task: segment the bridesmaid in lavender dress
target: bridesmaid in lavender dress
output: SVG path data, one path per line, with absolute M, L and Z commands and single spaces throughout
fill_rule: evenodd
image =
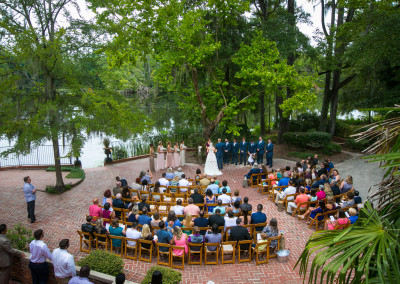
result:
M 165 163 L 164 154 L 165 152 L 162 143 L 162 141 L 159 141 L 157 149 L 157 171 L 159 171 L 165 168 Z
M 171 166 L 171 169 L 174 165 L 173 164 L 173 148 L 171 147 L 171 143 L 169 140 L 167 143 L 167 147 L 166 164 L 166 168 L 170 168 Z
M 174 149 L 173 163 L 173 167 L 179 167 L 180 165 L 180 160 L 179 149 L 178 142 L 175 142 Z

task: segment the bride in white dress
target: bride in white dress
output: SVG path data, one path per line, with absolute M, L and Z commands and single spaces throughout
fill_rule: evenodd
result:
M 222 175 L 222 173 L 218 168 L 217 160 L 216 158 L 215 151 L 216 151 L 214 147 L 212 141 L 207 149 L 208 154 L 207 157 L 204 170 L 204 173 L 209 176 L 218 175 Z

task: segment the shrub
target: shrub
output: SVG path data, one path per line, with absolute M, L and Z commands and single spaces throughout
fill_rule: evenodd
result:
M 341 151 L 341 145 L 340 145 L 336 143 L 330 143 L 322 149 L 322 153 L 326 155 L 331 155 L 335 153 L 340 153 Z
M 141 284 L 147 284 L 151 282 L 153 272 L 157 270 L 161 272 L 162 274 L 162 280 L 163 284 L 171 284 L 180 283 L 182 279 L 182 275 L 181 272 L 173 270 L 173 269 L 166 267 L 158 266 L 154 266 L 149 269 L 148 269 L 145 277 L 142 281 Z
M 88 265 L 90 266 L 91 270 L 97 271 L 106 274 L 110 275 L 115 276 L 122 271 L 123 265 L 124 264 L 122 258 L 118 256 L 107 251 L 99 250 L 95 250 L 90 252 L 87 256 L 77 262 L 77 265 L 81 266 Z
M 313 157 L 315 154 L 308 153 L 304 152 L 291 152 L 287 154 L 289 155 L 288 156 L 296 157 L 302 159 L 306 160 L 309 156 Z
M 29 244 L 34 238 L 32 234 L 32 230 L 26 229 L 21 223 L 17 223 L 12 229 L 8 230 L 7 231 L 6 235 L 9 239 L 12 247 L 18 249 L 18 250 L 27 251 L 29 250 Z
M 289 123 L 289 131 L 308 132 L 313 129 L 314 129 L 314 133 L 316 128 L 317 130 L 319 126 L 319 115 L 314 113 L 303 113 L 299 115 L 294 119 L 292 119 Z
M 347 146 L 354 150 L 361 151 L 367 148 L 372 142 L 366 140 L 362 140 L 358 142 L 353 139 L 354 138 L 349 138 L 347 139 L 346 140 L 346 146 Z
M 331 135 L 325 132 L 310 132 L 312 133 L 304 132 L 288 132 L 283 134 L 283 138 L 285 142 L 302 148 L 308 148 L 306 147 L 317 148 L 322 148 L 326 146 L 330 143 L 331 143 Z
M 128 154 L 127 150 L 124 145 L 117 145 L 113 147 L 113 151 L 112 156 L 113 154 L 113 159 L 116 160 L 128 158 Z

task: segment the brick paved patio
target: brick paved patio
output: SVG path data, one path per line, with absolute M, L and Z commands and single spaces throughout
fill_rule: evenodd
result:
M 104 190 L 114 187 L 115 176 L 125 177 L 130 184 L 138 175 L 141 170 L 148 168 L 148 159 L 141 159 L 111 166 L 87 169 L 85 181 L 71 190 L 60 195 L 52 195 L 42 192 L 37 192 L 36 211 L 36 216 L 40 223 L 36 224 L 30 224 L 27 218 L 26 205 L 22 191 L 23 177 L 27 175 L 31 176 L 33 184 L 39 189 L 44 189 L 45 185 L 55 183 L 55 175 L 41 170 L 16 170 L 0 171 L 0 189 L 1 193 L 0 206 L 0 223 L 5 223 L 10 226 L 20 223 L 33 230 L 41 228 L 45 231 L 45 240 L 51 250 L 57 247 L 59 241 L 63 238 L 69 238 L 71 242 L 69 250 L 78 259 L 87 254 L 79 252 L 79 238 L 76 232 L 82 224 L 94 197 L 102 198 Z M 248 196 L 253 207 L 260 203 L 264 204 L 264 210 L 269 220 L 274 217 L 278 219 L 278 227 L 285 232 L 286 246 L 291 251 L 290 262 L 282 264 L 273 259 L 267 264 L 256 266 L 254 260 L 250 263 L 217 265 L 219 266 L 192 266 L 186 265 L 183 274 L 183 283 L 205 283 L 209 280 L 219 283 L 278 283 L 282 284 L 301 283 L 301 279 L 298 275 L 298 269 L 292 270 L 308 238 L 312 234 L 313 230 L 308 229 L 305 223 L 276 210 L 276 206 L 264 196 L 251 189 L 241 187 L 243 176 L 250 168 L 230 165 L 223 169 L 224 174 L 218 179 L 226 179 L 232 190 L 239 189 L 242 197 Z M 129 260 L 124 260 L 127 277 L 130 281 L 140 282 L 151 264 Z M 182 168 L 188 177 L 193 177 L 198 165 L 189 164 Z M 281 167 L 287 164 L 292 166 L 294 162 L 278 159 L 274 159 L 275 167 Z M 155 181 L 160 177 L 162 173 L 155 173 Z M 67 178 L 64 182 L 71 182 Z

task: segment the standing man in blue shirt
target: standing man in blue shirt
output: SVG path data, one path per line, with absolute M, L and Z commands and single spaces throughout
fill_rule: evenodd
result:
M 231 148 L 232 161 L 231 164 L 235 163 L 236 166 L 238 162 L 238 160 L 239 144 L 238 144 L 236 139 L 233 139 L 233 142 Z
M 272 139 L 268 139 L 268 143 L 266 147 L 266 165 L 270 167 L 271 169 L 272 167 L 273 150 L 273 144 L 271 140 Z
M 242 160 L 245 166 L 246 164 L 246 157 L 247 147 L 247 143 L 245 137 L 244 138 L 243 136 L 242 141 L 239 145 L 240 157 L 240 164 L 242 164 Z
M 36 187 L 31 184 L 31 177 L 27 176 L 23 178 L 25 183 L 24 182 L 23 190 L 27 204 L 28 218 L 32 219 L 31 220 L 31 223 L 37 223 L 34 212 L 35 208 L 36 192 Z
M 217 150 L 216 154 L 217 162 L 219 170 L 222 170 L 223 166 L 224 149 L 224 145 L 225 144 L 221 143 L 221 139 L 219 137 L 218 142 L 215 147 Z
M 228 139 L 226 138 L 225 137 L 224 150 L 224 164 L 229 164 L 229 157 L 231 149 L 231 144 L 230 144 Z
M 257 163 L 259 164 L 263 164 L 263 157 L 265 150 L 265 143 L 262 138 L 263 137 L 259 137 L 259 140 L 257 144 Z

